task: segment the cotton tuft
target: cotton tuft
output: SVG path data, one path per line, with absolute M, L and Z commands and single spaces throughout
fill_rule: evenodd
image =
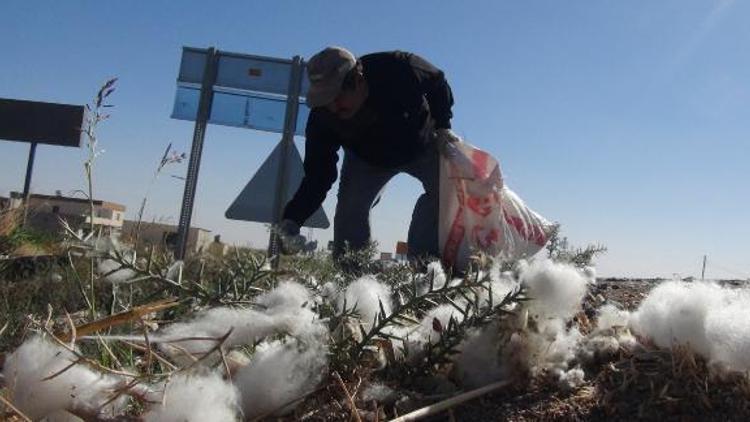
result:
M 235 376 L 234 382 L 240 392 L 242 406 L 245 418 L 249 420 L 273 411 L 275 415 L 284 415 L 300 403 L 289 403 L 315 389 L 322 380 L 328 363 L 327 358 L 328 348 L 321 342 L 302 344 L 296 341 L 284 342 L 278 340 L 263 343 L 258 346 L 250 364 L 240 369 Z
M 588 290 L 589 279 L 583 272 L 568 264 L 557 263 L 549 260 L 535 260 L 530 263 L 522 264 L 519 277 L 521 281 L 528 289 L 527 294 L 532 299 L 529 303 L 528 308 L 530 315 L 541 319 L 552 318 L 571 319 L 581 308 L 581 304 Z
M 154 405 L 143 416 L 144 422 L 199 422 L 206 421 L 229 422 L 238 420 L 238 392 L 233 385 L 223 380 L 219 374 L 215 373 L 204 375 L 179 374 L 169 379 L 166 386 L 162 386 L 164 393 L 159 399 L 159 403 Z
M 390 288 L 385 284 L 380 282 L 371 276 L 364 276 L 353 282 L 337 297 L 337 306 L 339 311 L 343 311 L 344 302 L 346 302 L 346 306 L 349 310 L 355 307 L 365 328 L 370 328 L 375 320 L 376 316 L 380 314 L 380 305 L 381 303 L 386 314 L 390 314 L 392 308 L 391 293 Z
M 730 370 L 743 371 L 750 371 L 750 291 L 747 287 L 737 289 L 722 287 L 714 283 L 670 281 L 661 284 L 652 290 L 632 316 L 630 326 L 640 336 L 649 338 L 660 347 L 669 348 L 677 344 L 687 345 L 694 351 L 710 361 Z
M 114 391 L 126 382 L 116 377 L 95 372 L 83 364 L 77 364 L 62 372 L 60 372 L 78 359 L 75 355 L 66 349 L 40 336 L 35 336 L 25 342 L 6 358 L 3 373 L 10 399 L 21 411 L 34 420 L 54 416 L 56 420 L 75 420 L 66 410 L 79 409 L 96 410 L 110 400 Z M 100 412 L 100 416 L 112 416 L 118 414 L 124 407 L 127 398 L 121 397 L 104 407 Z M 44 379 L 59 373 L 49 380 Z
M 171 343 L 172 341 L 190 337 L 210 337 L 217 338 L 226 334 L 231 327 L 232 331 L 224 344 L 228 347 L 255 343 L 275 333 L 284 332 L 303 338 L 320 335 L 323 328 L 316 323 L 317 315 L 304 305 L 311 303 L 312 296 L 309 290 L 297 283 L 291 282 L 281 282 L 276 289 L 258 296 L 256 303 L 260 309 L 244 309 L 224 307 L 211 309 L 200 314 L 190 321 L 172 324 L 153 336 L 154 342 L 160 342 L 160 348 L 173 357 L 189 363 L 181 349 L 198 356 L 212 349 L 216 345 L 214 340 L 193 340 Z

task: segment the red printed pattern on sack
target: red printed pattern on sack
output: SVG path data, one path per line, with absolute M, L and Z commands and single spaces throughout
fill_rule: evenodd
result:
M 478 179 L 486 179 L 488 176 L 487 165 L 489 158 L 489 154 L 483 151 L 476 149 L 472 150 L 472 161 L 474 173 L 474 177 Z
M 465 197 L 463 186 L 463 182 L 456 180 L 455 183 L 457 196 L 459 207 L 453 220 L 445 245 L 443 253 L 443 261 L 448 265 L 454 265 L 457 256 L 461 242 L 462 243 L 465 232 L 465 226 L 463 220 Z M 455 172 L 457 169 L 452 164 L 451 166 Z
M 447 265 L 451 265 L 455 264 L 455 261 L 458 254 L 459 248 L 463 240 L 465 232 L 465 226 L 463 222 L 463 217 L 464 207 L 459 208 L 451 227 L 445 246 L 443 254 L 443 259 Z
M 539 246 L 544 246 L 547 241 L 546 235 L 540 226 L 534 225 L 527 226 L 520 217 L 509 215 L 503 208 L 503 213 L 506 222 L 512 226 L 519 234 L 525 240 L 533 242 Z
M 478 225 L 473 228 L 473 236 L 477 244 L 484 250 L 488 250 L 500 241 L 500 234 L 499 230 L 493 228 L 493 229 L 486 230 L 484 227 Z
M 469 196 L 467 200 L 467 205 L 469 209 L 470 209 L 480 216 L 485 217 L 489 215 L 492 211 L 492 197 L 490 196 L 481 197 L 473 196 Z

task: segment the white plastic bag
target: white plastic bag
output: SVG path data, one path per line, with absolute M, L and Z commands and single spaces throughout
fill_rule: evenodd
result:
M 443 263 L 456 269 L 465 269 L 472 254 L 478 251 L 510 260 L 514 260 L 535 254 L 546 244 L 554 225 L 526 206 L 518 196 L 504 185 L 498 161 L 486 152 L 464 142 L 448 145 L 448 150 L 441 159 L 440 185 L 439 241 Z

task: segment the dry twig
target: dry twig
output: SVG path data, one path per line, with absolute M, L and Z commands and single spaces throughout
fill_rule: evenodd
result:
M 445 411 L 465 402 L 489 393 L 505 387 L 512 383 L 506 380 L 487 385 L 483 387 L 461 394 L 440 402 L 430 405 L 394 419 L 390 422 L 398 422 L 413 421 Z
M 32 420 L 22 412 L 18 409 L 8 400 L 0 394 L 0 402 L 1 402 L 10 409 L 24 421 L 27 422 L 32 422 Z
M 361 419 L 353 398 L 349 392 L 346 386 L 338 372 L 334 372 L 334 376 L 345 394 L 353 417 L 357 422 L 361 422 Z

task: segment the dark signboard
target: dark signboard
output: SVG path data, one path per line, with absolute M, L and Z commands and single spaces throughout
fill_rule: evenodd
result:
M 82 137 L 81 128 L 84 124 L 85 110 L 83 106 L 30 101 L 0 98 L 0 140 L 6 140 L 74 147 L 80 147 Z

